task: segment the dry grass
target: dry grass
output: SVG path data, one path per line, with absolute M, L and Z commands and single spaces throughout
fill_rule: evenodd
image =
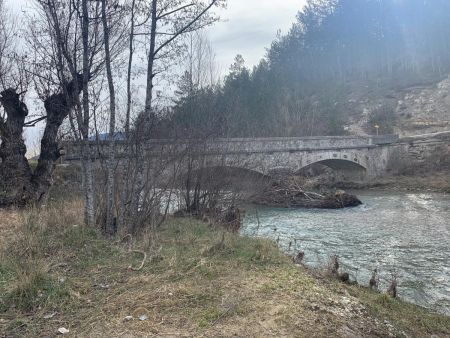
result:
M 8 242 L 14 240 L 19 229 L 22 223 L 21 216 L 17 210 L 13 209 L 0 209 L 0 247 L 2 248 L 6 246 Z
M 171 220 L 158 230 L 157 245 L 141 271 L 130 271 L 129 265 L 138 266 L 142 258 L 139 254 L 130 253 L 127 243 L 118 244 L 103 240 L 94 230 L 81 227 L 81 205 L 77 202 L 57 205 L 44 211 L 31 210 L 21 214 L 19 230 L 4 249 L 0 269 L 0 294 L 1 298 L 0 331 L 9 337 L 53 337 L 58 327 L 67 327 L 72 337 L 229 337 L 233 336 L 252 337 L 348 337 L 429 336 L 433 334 L 442 337 L 450 335 L 450 319 L 358 287 L 344 285 L 330 279 L 313 276 L 309 271 L 294 265 L 269 241 L 241 237 L 233 234 L 226 234 L 224 244 L 219 246 L 223 232 L 193 220 Z M 144 248 L 144 241 L 133 240 L 133 248 Z

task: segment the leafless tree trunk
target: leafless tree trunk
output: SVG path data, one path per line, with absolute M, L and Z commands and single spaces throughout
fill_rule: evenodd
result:
M 82 21 L 81 25 L 82 33 L 82 40 L 83 52 L 82 67 L 83 77 L 82 86 L 83 94 L 82 103 L 83 119 L 81 128 L 81 132 L 83 140 L 82 157 L 82 162 L 85 187 L 85 223 L 90 226 L 95 226 L 95 196 L 93 180 L 93 170 L 90 152 L 89 141 L 90 108 L 89 97 L 89 87 L 88 89 L 90 71 L 89 58 L 89 16 L 87 0 L 82 0 Z
M 41 152 L 36 169 L 32 171 L 26 157 L 26 147 L 22 136 L 25 125 L 25 120 L 28 114 L 28 109 L 14 89 L 6 89 L 0 93 L 0 101 L 6 113 L 6 120 L 0 117 L 0 135 L 2 143 L 0 147 L 0 172 L 1 182 L 0 207 L 13 205 L 22 206 L 32 203 L 45 204 L 55 165 L 60 155 L 57 139 L 57 133 L 64 120 L 75 105 L 79 92 L 77 83 L 81 80 L 78 76 L 68 84 L 66 89 L 67 95 L 61 92 L 50 96 L 44 102 L 46 113 L 46 125 L 41 142 Z
M 125 125 L 125 137 L 126 143 L 124 152 L 132 156 L 132 149 L 130 133 L 131 129 L 132 90 L 131 89 L 133 66 L 135 32 L 136 0 L 131 0 L 130 17 L 130 28 L 128 50 L 129 55 L 128 55 L 127 82 L 126 86 L 127 94 Z M 119 197 L 118 225 L 125 228 L 128 228 L 129 209 L 128 202 L 132 191 L 131 187 L 134 185 L 131 182 L 132 165 L 129 160 L 123 169 L 124 174 L 120 183 L 121 185 Z
M 145 114 L 147 118 L 150 116 L 152 108 L 153 90 L 154 84 L 153 86 L 154 70 L 154 65 L 156 54 L 155 52 L 156 48 L 156 44 L 157 24 L 158 20 L 157 13 L 157 8 L 158 0 L 152 0 L 151 13 L 151 19 L 150 42 L 150 47 L 148 55 L 147 66 L 147 76 L 146 89 L 145 110 Z
M 205 17 L 206 13 L 214 6 L 225 2 L 221 0 L 211 0 L 206 3 L 199 2 L 197 3 L 193 2 L 185 3 L 182 1 L 178 2 L 174 2 L 174 5 L 159 9 L 157 5 L 163 2 L 160 0 L 152 0 L 151 13 L 150 43 L 150 47 L 147 60 L 147 78 L 146 89 L 145 114 L 148 119 L 152 112 L 152 106 L 154 83 L 155 69 L 155 62 L 158 58 L 159 54 L 172 44 L 176 40 L 185 33 L 194 31 L 199 29 L 214 22 L 217 18 L 209 17 Z M 176 18 L 173 31 L 168 34 L 171 37 L 162 41 L 157 45 L 158 23 L 161 21 L 171 22 L 172 16 Z M 186 13 L 185 21 L 180 24 L 178 15 L 184 12 Z
M 134 158 L 135 164 L 134 183 L 132 195 L 130 203 L 130 213 L 132 222 L 138 222 L 138 214 L 142 208 L 143 196 L 147 196 L 151 194 L 147 190 L 152 188 L 145 181 L 146 171 L 151 170 L 151 163 L 147 163 L 147 169 L 144 163 L 143 148 L 145 148 L 143 144 L 151 132 L 156 114 L 153 110 L 154 86 L 154 80 L 156 75 L 160 73 L 161 69 L 157 69 L 156 60 L 159 63 L 171 56 L 177 54 L 174 50 L 178 50 L 174 43 L 179 37 L 188 32 L 197 30 L 216 21 L 217 18 L 207 15 L 208 11 L 214 6 L 225 3 L 225 0 L 213 0 L 193 2 L 184 0 L 180 1 L 173 1 L 151 0 L 150 7 L 150 29 L 143 34 L 148 35 L 150 44 L 147 59 L 146 89 L 145 106 L 144 112 L 140 115 L 134 132 L 134 143 L 135 147 Z M 165 34 L 157 29 L 168 30 Z
M 115 164 L 115 135 L 116 113 L 115 90 L 111 66 L 110 43 L 109 30 L 106 9 L 107 5 L 106 0 L 102 0 L 102 19 L 104 39 L 105 57 L 105 63 L 108 83 L 110 104 L 109 115 L 110 119 L 109 132 L 109 148 L 108 153 L 107 176 L 106 217 L 105 232 L 112 236 L 116 231 L 115 227 L 114 214 L 115 176 L 114 168 Z
M 129 42 L 129 53 L 127 75 L 127 104 L 126 113 L 125 128 L 125 132 L 127 140 L 129 139 L 130 127 L 131 114 L 132 96 L 131 87 L 132 69 L 134 53 L 134 45 L 135 23 L 135 10 L 136 0 L 132 0 L 131 5 L 131 12 Z
M 22 136 L 25 120 L 28 114 L 28 109 L 21 101 L 19 96 L 14 89 L 8 89 L 0 93 L 0 101 L 6 113 L 6 121 L 0 117 L 0 134 L 1 138 L 0 153 L 1 162 L 0 165 L 1 188 L 0 199 L 0 206 L 7 206 L 16 204 L 23 205 L 27 203 L 27 198 L 24 194 L 28 187 L 31 181 L 32 173 L 31 169 L 25 156 L 26 152 L 26 147 Z

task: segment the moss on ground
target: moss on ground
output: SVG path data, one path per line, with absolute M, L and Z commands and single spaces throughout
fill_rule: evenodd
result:
M 141 239 L 105 240 L 94 229 L 83 228 L 81 206 L 78 202 L 57 204 L 45 211 L 32 210 L 20 213 L 20 224 L 9 241 L 3 241 L 3 252 L 0 263 L 0 332 L 7 337 L 35 337 L 54 336 L 59 327 L 70 329 L 70 337 L 117 337 L 179 336 L 312 337 L 348 336 L 361 337 L 423 337 L 435 335 L 441 337 L 450 336 L 450 318 L 432 313 L 424 309 L 357 286 L 348 286 L 293 265 L 290 259 L 281 253 L 273 242 L 226 233 L 222 242 L 223 230 L 189 219 L 171 219 L 158 229 L 150 246 L 147 235 Z M 133 271 L 130 267 L 139 267 L 143 255 L 130 249 L 145 250 L 149 255 L 141 271 Z M 0 220 L 0 227 L 8 227 Z

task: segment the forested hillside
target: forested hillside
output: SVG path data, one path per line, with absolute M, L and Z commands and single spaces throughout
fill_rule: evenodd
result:
M 244 58 L 238 55 L 223 83 L 216 85 L 202 85 L 195 81 L 192 69 L 186 72 L 181 82 L 171 120 L 185 133 L 218 135 L 227 137 L 252 136 L 306 136 L 375 133 L 373 125 L 380 125 L 380 133 L 400 132 L 407 133 L 434 131 L 450 126 L 450 97 L 447 99 L 449 84 L 447 78 L 450 71 L 450 2 L 446 0 L 310 0 L 299 14 L 289 33 L 278 37 L 268 49 L 265 58 L 251 70 L 245 66 Z

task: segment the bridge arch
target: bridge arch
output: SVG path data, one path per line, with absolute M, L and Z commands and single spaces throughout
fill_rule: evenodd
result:
M 319 164 L 330 168 L 343 179 L 358 180 L 364 179 L 367 175 L 368 169 L 367 157 L 362 153 L 340 153 L 338 152 L 328 153 L 319 153 L 304 157 L 297 171 L 299 172 L 315 165 Z
M 301 168 L 298 169 L 301 170 L 317 164 L 320 164 L 328 167 L 335 170 L 349 170 L 353 171 L 355 170 L 366 171 L 367 169 L 366 167 L 356 162 L 351 161 L 347 160 L 337 159 L 325 159 L 327 160 L 323 160 L 317 161 L 301 167 Z
M 264 171 L 253 168 L 248 168 L 244 166 L 234 165 L 225 165 L 212 164 L 199 167 L 193 168 L 192 173 L 194 175 L 198 175 L 200 174 L 209 177 L 220 176 L 224 178 L 231 177 L 247 178 L 251 178 L 263 180 L 263 179 L 267 179 L 270 177 Z M 188 175 L 187 171 L 184 171 L 183 174 Z
M 293 174 L 297 173 L 303 169 L 318 163 L 328 167 L 348 179 L 363 179 L 370 171 L 370 161 L 368 151 L 364 149 L 351 150 L 349 151 L 333 149 L 334 150 L 304 151 L 296 151 L 265 153 L 255 153 L 225 156 L 220 159 L 212 158 L 208 161 L 207 166 L 214 166 L 219 163 L 223 166 L 230 167 L 243 168 L 269 176 L 272 176 L 281 173 Z
M 298 169 L 301 169 L 307 166 L 311 165 L 315 163 L 321 163 L 333 169 L 362 169 L 366 170 L 369 168 L 368 159 L 369 159 L 365 151 L 355 151 L 351 152 L 343 151 L 319 151 L 317 152 L 311 152 L 305 153 L 300 155 L 300 165 Z
M 211 166 L 205 165 L 206 166 L 193 168 L 189 173 L 187 170 L 182 171 L 181 179 L 186 180 L 189 176 L 193 181 L 193 185 L 196 182 L 201 182 L 201 187 L 206 188 L 215 189 L 219 188 L 221 190 L 225 189 L 235 190 L 233 189 L 253 191 L 255 187 L 260 187 L 264 186 L 270 182 L 270 176 L 260 170 L 253 168 L 246 168 L 245 166 L 209 165 Z

